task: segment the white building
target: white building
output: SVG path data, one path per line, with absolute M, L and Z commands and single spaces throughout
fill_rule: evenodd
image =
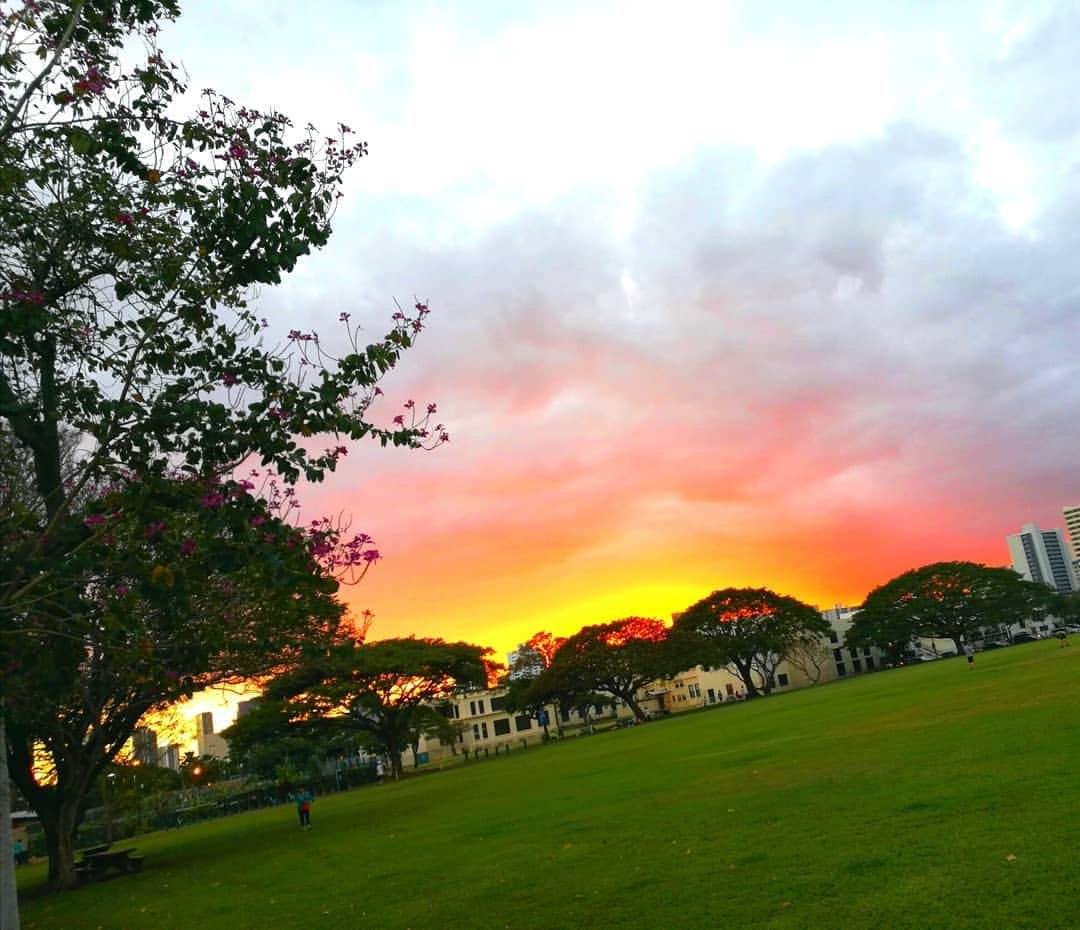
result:
M 214 732 L 213 716 L 211 712 L 202 712 L 196 718 L 196 730 L 197 752 L 199 756 L 208 756 L 223 759 L 228 758 L 228 745 L 226 740 Z
M 1041 530 L 1035 523 L 1023 525 L 1020 532 L 1006 537 L 1013 569 L 1027 580 L 1045 584 L 1062 594 L 1068 594 L 1078 590 L 1077 579 L 1071 555 L 1060 529 Z
M 507 654 L 507 666 L 509 670 L 509 679 L 513 681 L 532 678 L 536 677 L 544 671 L 543 658 L 533 649 L 522 643 L 517 649 Z
M 1080 561 L 1080 505 L 1063 506 L 1063 514 L 1066 522 L 1069 538 L 1071 554 L 1075 570 L 1077 561 Z
M 846 635 L 851 626 L 858 608 L 837 605 L 821 612 L 831 628 L 827 636 L 834 674 L 827 677 L 842 678 L 854 674 L 881 669 L 885 661 L 885 654 L 875 646 L 856 648 L 846 645 Z

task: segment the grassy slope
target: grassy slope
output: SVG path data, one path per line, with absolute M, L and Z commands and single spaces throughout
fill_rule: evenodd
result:
M 354 791 L 316 802 L 311 833 L 299 832 L 292 807 L 252 813 L 139 840 L 146 872 L 52 898 L 33 895 L 41 870 L 24 869 L 24 928 L 129 930 L 311 928 L 651 928 L 950 928 L 1075 928 L 1080 926 L 1079 834 L 1074 795 L 1080 751 L 1080 644 L 1069 649 L 1042 642 L 981 655 L 971 673 L 959 659 L 875 675 L 523 753 L 408 782 Z

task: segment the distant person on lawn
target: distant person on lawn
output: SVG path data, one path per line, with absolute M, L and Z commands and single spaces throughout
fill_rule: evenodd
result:
M 307 830 L 311 829 L 310 816 L 310 811 L 314 796 L 310 789 L 302 788 L 288 797 L 296 802 L 299 820 L 301 828 Z
M 969 670 L 973 669 L 975 653 L 974 647 L 969 643 L 965 643 L 963 647 L 963 652 L 967 659 Z
M 1063 648 L 1069 645 L 1068 638 L 1068 630 L 1062 629 L 1055 634 L 1059 640 L 1059 646 Z

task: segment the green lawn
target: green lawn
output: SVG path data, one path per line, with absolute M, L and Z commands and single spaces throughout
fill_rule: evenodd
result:
M 311 833 L 299 832 L 291 805 L 138 839 L 146 871 L 55 897 L 39 896 L 41 868 L 22 869 L 25 930 L 211 930 L 471 928 L 710 930 L 717 927 L 746 928 L 1072 930 L 1080 926 L 1080 824 L 1075 796 L 1080 759 L 1080 644 L 1062 650 L 1054 640 L 981 654 L 971 672 L 959 658 L 874 675 L 520 753 L 393 785 L 374 786 L 316 801 Z

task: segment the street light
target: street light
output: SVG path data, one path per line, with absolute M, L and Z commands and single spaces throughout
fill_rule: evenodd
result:
M 116 778 L 116 772 L 109 772 L 103 784 L 103 800 L 105 804 L 106 812 L 106 841 L 111 843 L 113 839 L 113 812 L 111 800 L 111 796 L 115 794 L 115 784 L 113 780 Z

